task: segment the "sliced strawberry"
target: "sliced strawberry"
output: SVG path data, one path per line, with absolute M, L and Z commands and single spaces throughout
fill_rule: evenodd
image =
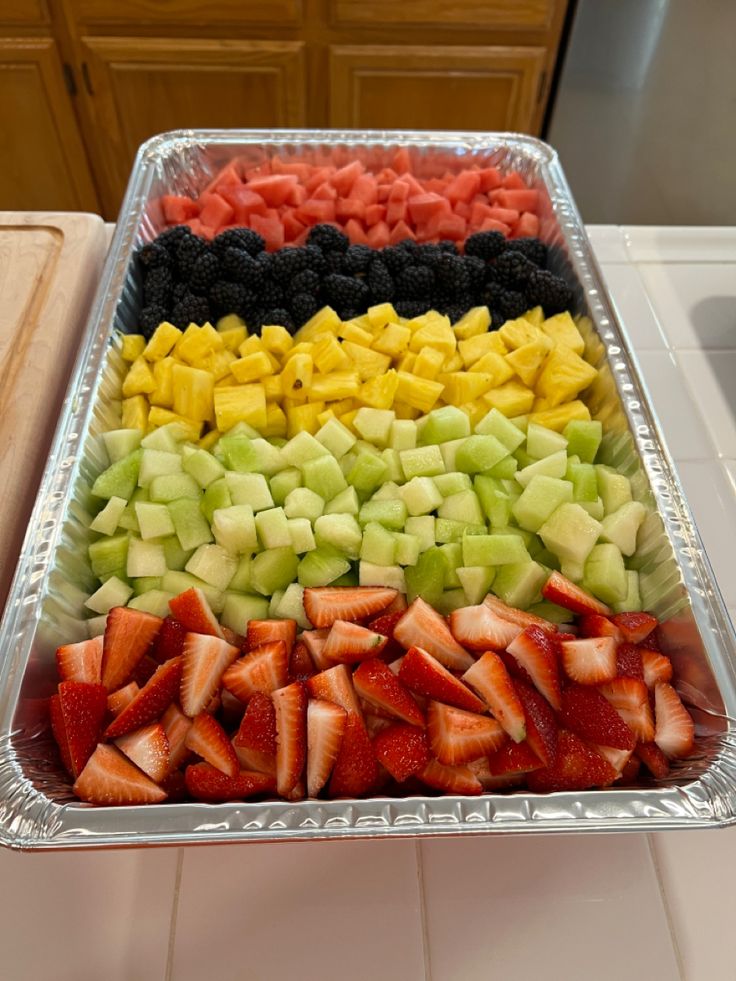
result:
M 176 770 L 189 754 L 186 744 L 186 736 L 192 724 L 192 720 L 182 712 L 176 704 L 171 704 L 162 715 L 161 722 L 168 739 L 170 760 L 169 765 L 169 772 Z
M 534 625 L 524 629 L 508 646 L 508 650 L 529 675 L 534 685 L 556 710 L 560 709 L 560 672 L 559 668 L 560 652 L 559 644 L 555 636 Z
M 498 655 L 501 659 L 510 675 L 514 679 L 521 679 L 529 685 L 534 687 L 534 681 L 528 673 L 514 657 L 514 656 L 507 651 L 497 651 Z
M 542 768 L 543 764 L 526 741 L 521 743 L 516 743 L 512 740 L 506 739 L 502 746 L 488 756 L 488 764 L 491 775 L 496 777 L 526 774 Z
M 660 683 L 669 683 L 673 675 L 673 670 L 671 662 L 667 656 L 656 651 L 644 648 L 640 648 L 641 654 L 644 680 L 648 688 L 653 688 Z
M 373 616 L 388 607 L 397 596 L 397 590 L 387 587 L 370 586 L 368 587 L 328 587 L 308 588 L 304 590 L 304 609 L 309 620 L 317 628 L 330 627 L 337 620 L 358 621 Z
M 559 572 L 553 571 L 542 590 L 542 594 L 545 599 L 578 614 L 595 613 L 605 616 L 610 616 L 611 609 L 565 577 Z
M 377 708 L 412 725 L 423 726 L 425 721 L 423 713 L 409 691 L 383 661 L 373 658 L 361 663 L 353 675 L 353 683 L 358 695 Z
M 627 612 L 617 614 L 612 618 L 613 622 L 621 631 L 626 641 L 636 644 L 645 640 L 658 626 L 658 620 L 650 614 L 643 612 Z
M 278 793 L 282 796 L 286 796 L 292 791 L 302 775 L 306 759 L 306 738 L 307 690 L 303 682 L 295 682 L 274 692 L 272 696 L 276 720 L 276 776 Z
M 654 742 L 668 758 L 681 758 L 688 755 L 692 751 L 694 740 L 694 723 L 675 689 L 667 683 L 657 683 L 654 690 L 656 724 Z
M 524 709 L 527 735 L 526 740 L 530 747 L 545 767 L 552 765 L 556 757 L 558 733 L 559 728 L 554 712 L 545 698 L 535 688 L 520 680 L 515 683 L 517 693 Z
M 408 605 L 405 595 L 397 592 L 397 594 L 392 602 L 387 606 L 385 608 L 383 612 L 387 615 L 399 612 L 402 612 L 407 609 Z
M 137 664 L 132 673 L 132 678 L 141 688 L 145 686 L 150 679 L 155 673 L 159 666 L 159 662 L 153 659 L 150 655 L 146 654 Z
M 63 764 L 68 773 L 72 774 L 72 765 L 68 742 L 65 729 L 60 697 L 57 693 L 49 698 L 49 714 L 52 733 L 59 749 L 60 756 Z
M 222 684 L 227 690 L 242 702 L 246 702 L 257 691 L 268 693 L 287 686 L 288 680 L 289 656 L 284 641 L 276 641 L 264 645 L 232 663 L 225 671 L 222 677 Z
M 655 779 L 664 779 L 668 776 L 670 769 L 669 760 L 655 742 L 639 743 L 636 748 L 636 754 Z
M 402 782 L 423 769 L 431 760 L 425 732 L 415 726 L 396 722 L 380 732 L 373 742 L 374 751 L 377 759 L 397 782 Z
M 452 795 L 471 796 L 480 795 L 483 791 L 483 786 L 470 768 L 466 766 L 447 766 L 433 759 L 417 774 L 420 780 L 430 787 Z
M 140 692 L 140 688 L 136 681 L 132 681 L 128 684 L 107 696 L 107 708 L 109 713 L 114 716 L 118 716 L 122 711 L 136 696 Z
M 170 599 L 169 605 L 172 615 L 186 627 L 188 632 L 209 635 L 224 639 L 222 628 L 213 613 L 204 593 L 197 587 L 193 587 Z
M 168 803 L 180 803 L 186 800 L 187 796 L 184 773 L 181 770 L 175 769 L 169 772 L 160 783 L 159 786 L 165 791 Z
M 102 805 L 130 805 L 159 803 L 166 798 L 166 792 L 161 788 L 132 763 L 114 746 L 99 744 L 74 784 L 73 789 L 76 795 L 82 800 L 90 803 Z
M 249 701 L 238 730 L 232 741 L 242 768 L 267 773 L 276 776 L 276 718 L 273 703 L 269 695 L 261 692 L 256 692 Z
M 562 692 L 561 724 L 567 729 L 584 739 L 590 742 L 625 750 L 633 751 L 636 741 L 630 729 L 619 714 L 600 692 L 594 688 L 580 685 L 571 685 Z
M 275 778 L 270 775 L 242 770 L 232 777 L 225 774 L 207 762 L 189 765 L 184 774 L 187 792 L 196 800 L 209 803 L 217 803 L 243 800 L 255 796 L 272 793 L 275 789 Z
M 375 632 L 383 635 L 387 637 L 388 641 L 381 655 L 383 660 L 388 661 L 402 656 L 404 652 L 403 648 L 393 636 L 394 629 L 396 625 L 400 620 L 406 606 L 404 608 L 390 613 L 385 613 L 374 619 L 368 623 L 368 627 Z
M 297 624 L 293 619 L 275 620 L 258 620 L 252 619 L 248 621 L 246 635 L 246 646 L 251 650 L 263 645 L 277 641 L 283 641 L 289 654 L 292 649 L 296 639 Z
M 619 677 L 599 687 L 600 693 L 617 712 L 639 742 L 649 742 L 654 739 L 655 731 L 654 720 L 649 699 L 648 690 L 643 680 L 630 677 Z
M 411 647 L 401 661 L 398 675 L 399 681 L 414 693 L 472 712 L 481 713 L 486 709 L 484 702 L 426 651 L 419 647 Z
M 320 699 L 309 699 L 307 711 L 307 793 L 310 798 L 317 796 L 328 780 L 338 757 L 347 721 L 347 713 L 342 707 L 334 703 Z
M 620 677 L 628 677 L 643 681 L 644 677 L 642 657 L 641 651 L 637 646 L 624 642 L 618 644 L 616 651 L 617 675 Z
M 443 617 L 418 596 L 407 609 L 394 628 L 394 638 L 406 649 L 416 646 L 424 649 L 446 667 L 452 670 L 465 670 L 473 663 L 473 659 L 456 641 Z
M 442 763 L 448 765 L 462 764 L 494 752 L 504 741 L 506 737 L 500 724 L 490 717 L 468 712 L 436 701 L 431 701 L 428 706 L 427 727 L 429 742 L 433 755 Z
M 300 640 L 305 646 L 312 661 L 318 670 L 325 670 L 330 668 L 333 662 L 329 661 L 324 655 L 324 650 L 329 634 L 329 629 L 316 629 L 309 631 L 303 631 L 300 636 Z
M 498 789 L 504 789 L 522 785 L 524 781 L 524 772 L 510 772 L 499 775 L 492 774 L 487 757 L 483 757 L 467 764 L 467 768 L 474 774 L 481 784 L 484 790 L 492 791 Z M 508 745 L 514 747 L 523 746 L 526 744 L 516 744 L 509 740 Z
M 502 650 L 506 649 L 523 629 L 518 625 L 499 616 L 484 604 L 470 606 L 452 611 L 449 618 L 451 632 L 455 639 L 465 647 L 475 651 Z
M 289 680 L 294 681 L 298 680 L 305 681 L 310 677 L 316 673 L 316 668 L 309 652 L 305 644 L 300 641 L 293 645 L 290 657 L 289 666 Z
M 188 631 L 186 626 L 171 616 L 167 616 L 163 620 L 159 631 L 151 649 L 151 656 L 160 663 L 181 655 L 183 650 L 185 636 Z
M 367 712 L 364 715 L 365 724 L 369 737 L 373 740 L 381 732 L 395 723 L 395 721 L 387 716 L 380 716 Z
M 100 684 L 102 676 L 101 669 L 103 653 L 103 635 L 101 634 L 94 638 L 76 643 L 62 646 L 56 649 L 56 661 L 58 672 L 63 681 L 77 681 L 92 684 Z
M 244 650 L 245 646 L 245 637 L 223 624 L 221 624 L 221 627 L 223 639 L 232 646 L 238 647 L 240 650 Z
M 602 756 L 613 768 L 616 772 L 620 779 L 624 769 L 632 756 L 632 750 L 625 750 L 604 745 L 592 743 L 592 748 Z
M 115 607 L 108 613 L 103 643 L 102 672 L 102 683 L 109 691 L 113 691 L 127 682 L 135 667 L 145 654 L 160 629 L 162 622 L 160 618 L 147 613 L 126 607 Z
M 237 757 L 227 734 L 220 724 L 213 716 L 206 712 L 201 712 L 194 719 L 185 739 L 185 747 L 222 772 L 233 777 L 240 769 Z
M 620 778 L 622 784 L 631 784 L 636 782 L 639 776 L 641 768 L 641 762 L 639 758 L 636 754 L 631 754 L 628 760 L 621 771 Z
M 461 678 L 477 691 L 489 707 L 497 720 L 514 741 L 520 742 L 526 738 L 525 714 L 513 682 L 500 658 L 493 652 L 486 652 Z
M 387 638 L 383 635 L 356 624 L 347 621 L 337 620 L 331 628 L 325 645 L 322 652 L 323 657 L 331 663 L 344 663 L 353 664 L 380 655 L 387 643 Z
M 134 763 L 146 774 L 157 783 L 165 777 L 169 769 L 170 755 L 169 743 L 163 726 L 159 723 L 154 723 L 136 731 L 123 736 L 115 741 L 116 746 Z
M 360 705 L 352 681 L 350 671 L 346 665 L 340 664 L 319 673 L 310 678 L 306 683 L 309 696 L 313 698 L 323 699 L 339 705 L 350 715 L 361 717 Z
M 578 625 L 581 637 L 597 637 L 606 636 L 613 637 L 618 645 L 624 640 L 624 635 L 612 620 L 599 614 L 588 613 L 582 616 L 579 621 Z
M 613 679 L 616 675 L 616 644 L 614 639 L 610 637 L 586 638 L 581 640 L 565 641 L 561 643 L 563 667 L 568 677 L 581 684 L 596 685 Z
M 334 766 L 329 785 L 329 796 L 334 797 L 354 797 L 368 793 L 375 785 L 378 775 L 378 769 L 373 748 L 362 718 L 356 715 L 348 714 L 340 750 Z
M 578 791 L 596 787 L 604 787 L 610 785 L 616 778 L 617 774 L 614 768 L 598 753 L 573 733 L 562 729 L 559 733 L 557 758 L 553 766 L 532 772 L 527 779 L 529 789 L 535 792 Z
M 185 639 L 180 699 L 181 706 L 185 714 L 193 718 L 203 710 L 216 693 L 225 672 L 241 652 L 238 648 L 228 644 L 222 638 L 194 633 L 188 633 Z
M 557 626 L 549 621 L 534 614 L 509 606 L 493 594 L 489 593 L 484 600 L 484 604 L 503 619 L 515 624 L 523 629 L 533 625 L 539 627 L 548 633 L 557 633 Z
M 72 776 L 79 777 L 102 735 L 102 726 L 107 707 L 107 693 L 103 685 L 72 681 L 59 683 L 58 690 L 62 719 L 68 749 Z
M 182 679 L 183 657 L 177 657 L 163 663 L 147 683 L 120 713 L 108 727 L 105 733 L 105 739 L 115 739 L 157 720 L 178 695 Z

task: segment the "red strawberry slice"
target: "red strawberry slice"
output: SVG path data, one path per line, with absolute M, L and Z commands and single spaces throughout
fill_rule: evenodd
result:
M 527 779 L 529 789 L 534 792 L 577 791 L 610 785 L 616 778 L 617 774 L 615 770 L 602 756 L 573 733 L 562 729 L 559 734 L 557 759 L 553 765 L 530 773 Z
M 596 685 L 613 679 L 616 675 L 616 644 L 614 639 L 610 637 L 586 638 L 581 640 L 565 641 L 561 643 L 563 667 L 569 678 L 581 684 Z
M 424 715 L 411 694 L 384 662 L 374 658 L 362 662 L 353 674 L 353 684 L 358 694 L 373 706 L 412 725 L 423 726 L 425 721 Z
M 273 703 L 269 695 L 257 691 L 251 698 L 241 721 L 240 726 L 233 740 L 233 744 L 242 768 L 267 773 L 276 776 L 276 717 Z
M 49 714 L 52 733 L 59 749 L 60 756 L 64 767 L 68 773 L 72 774 L 72 765 L 68 742 L 65 729 L 60 697 L 57 693 L 49 698 Z
M 168 802 L 173 803 L 180 803 L 185 801 L 187 797 L 184 773 L 177 769 L 168 773 L 160 783 L 160 787 L 166 792 Z
M 632 755 L 632 750 L 624 750 L 604 745 L 592 743 L 592 748 L 602 756 L 613 768 L 616 772 L 619 779 L 620 778 Z
M 473 663 L 473 659 L 456 641 L 443 617 L 418 596 L 407 609 L 394 628 L 394 638 L 406 649 L 416 646 L 425 650 L 446 667 L 452 670 L 464 670 Z
M 230 628 L 223 624 L 221 626 L 223 639 L 228 643 L 239 648 L 244 651 L 245 647 L 245 637 L 242 635 L 237 633 Z
M 396 722 L 378 734 L 372 745 L 377 759 L 397 782 L 402 782 L 423 769 L 431 760 L 425 732 L 415 726 Z
M 530 677 L 534 685 L 556 710 L 560 709 L 560 672 L 559 668 L 560 650 L 559 644 L 555 636 L 544 631 L 535 624 L 524 629 L 508 646 L 508 650 Z
M 232 777 L 225 774 L 207 762 L 188 765 L 184 775 L 187 790 L 191 797 L 198 801 L 210 803 L 219 803 L 244 800 L 259 795 L 272 793 L 275 789 L 275 778 L 270 775 L 242 770 Z
M 290 657 L 289 668 L 289 679 L 292 681 L 298 680 L 305 681 L 317 672 L 311 656 L 305 644 L 300 641 L 293 645 Z
M 272 696 L 275 711 L 276 725 L 276 776 L 278 793 L 282 796 L 288 796 L 301 778 L 306 759 L 306 738 L 307 690 L 303 682 L 295 682 L 274 692 Z
M 371 740 L 374 740 L 377 735 L 384 730 L 396 722 L 386 716 L 378 716 L 367 712 L 364 717 L 366 729 Z
M 637 646 L 624 642 L 618 644 L 616 652 L 617 675 L 621 677 L 628 677 L 643 681 L 644 675 L 641 650 Z
M 452 705 L 472 712 L 483 713 L 486 709 L 484 702 L 426 651 L 419 647 L 411 647 L 401 661 L 398 674 L 399 681 L 416 694 Z
M 482 794 L 483 786 L 470 768 L 466 766 L 446 766 L 435 760 L 431 760 L 418 774 L 419 779 L 430 787 L 448 794 L 466 796 L 474 796 Z
M 186 736 L 192 724 L 192 720 L 182 712 L 176 704 L 171 704 L 161 717 L 161 723 L 167 736 L 169 744 L 169 774 L 176 770 L 189 754 L 186 744 Z
M 462 764 L 489 754 L 501 746 L 506 737 L 500 724 L 490 717 L 468 712 L 436 701 L 431 701 L 428 706 L 427 729 L 432 754 L 442 763 L 448 765 Z
M 522 785 L 524 781 L 524 773 L 507 773 L 500 775 L 494 775 L 491 771 L 487 757 L 469 762 L 467 766 L 480 782 L 484 790 L 504 789 Z M 508 745 L 517 747 L 525 744 L 517 744 L 509 740 Z
M 692 751 L 694 740 L 694 723 L 675 689 L 667 683 L 658 683 L 654 690 L 656 724 L 654 742 L 668 758 L 681 758 L 688 755 Z
M 659 683 L 667 683 L 671 681 L 673 674 L 673 669 L 670 659 L 666 656 L 656 651 L 644 648 L 640 648 L 641 654 L 644 680 L 648 688 L 653 688 Z
M 128 684 L 107 696 L 107 707 L 108 711 L 111 715 L 116 716 L 131 702 L 140 691 L 140 688 L 136 681 L 132 681 Z
M 631 754 L 623 768 L 620 775 L 620 780 L 622 784 L 631 784 L 636 782 L 639 777 L 641 766 L 641 762 L 639 758 L 636 754 Z
M 75 793 L 82 801 L 102 805 L 130 805 L 159 803 L 166 798 L 166 792 L 134 765 L 114 746 L 99 744 L 74 784 L 73 789 Z
M 639 743 L 636 748 L 636 754 L 654 778 L 659 780 L 664 779 L 668 776 L 670 769 L 669 760 L 655 742 Z
M 407 609 L 408 605 L 405 595 L 402 593 L 398 593 L 394 599 L 384 610 L 384 614 L 388 615 L 404 611 Z
M 250 651 L 263 645 L 278 641 L 282 641 L 286 645 L 287 652 L 291 652 L 296 639 L 297 624 L 293 619 L 275 620 L 258 620 L 252 619 L 248 621 L 246 635 L 246 645 Z
M 497 777 L 503 776 L 522 775 L 542 768 L 543 764 L 531 748 L 527 742 L 516 743 L 508 738 L 502 746 L 488 756 L 488 763 L 490 774 Z
M 94 638 L 76 643 L 62 646 L 56 650 L 56 661 L 58 672 L 63 681 L 77 681 L 92 684 L 100 684 L 102 675 L 101 670 L 103 651 L 103 635 L 101 634 Z
M 406 606 L 403 608 L 390 613 L 385 613 L 374 619 L 368 623 L 368 627 L 375 632 L 383 635 L 388 638 L 388 642 L 382 653 L 383 660 L 391 660 L 403 656 L 404 650 L 398 642 L 394 639 L 393 635 L 396 624 L 399 622 Z
M 218 637 L 210 636 L 194 633 L 188 633 L 185 639 L 180 699 L 181 706 L 185 714 L 193 718 L 201 712 L 216 693 L 226 670 L 238 656 L 240 652 L 238 648 L 228 644 Z
M 581 637 L 593 637 L 606 636 L 613 637 L 618 645 L 624 641 L 624 635 L 612 620 L 599 614 L 595 614 L 589 613 L 582 616 L 579 621 L 578 625 Z
M 337 620 L 358 621 L 373 616 L 388 607 L 397 596 L 397 590 L 387 587 L 327 587 L 305 588 L 303 601 L 305 612 L 311 623 L 318 628 L 330 627 Z
M 323 699 L 339 705 L 350 715 L 361 717 L 361 711 L 358 699 L 354 689 L 350 672 L 346 665 L 340 664 L 313 676 L 306 682 L 308 693 L 311 698 Z
M 545 599 L 578 614 L 595 613 L 605 616 L 610 616 L 611 612 L 610 608 L 576 585 L 557 571 L 553 571 L 542 590 L 542 594 Z
M 157 662 L 161 663 L 183 654 L 184 639 L 188 631 L 186 626 L 171 616 L 167 616 L 163 620 L 159 631 L 154 641 L 151 651 L 151 655 Z
M 222 684 L 228 691 L 242 702 L 246 702 L 256 691 L 267 693 L 286 686 L 288 682 L 289 656 L 284 641 L 275 641 L 258 648 L 231 664 L 222 676 Z
M 237 757 L 227 734 L 218 721 L 206 712 L 202 712 L 195 717 L 185 739 L 185 747 L 222 772 L 230 776 L 235 776 L 240 769 Z
M 186 627 L 188 632 L 209 635 L 224 639 L 223 632 L 203 592 L 197 587 L 193 587 L 170 599 L 169 605 L 172 615 Z
M 331 628 L 321 655 L 330 663 L 344 663 L 353 664 L 380 655 L 387 643 L 387 638 L 383 635 L 356 624 L 347 621 L 337 620 Z
M 549 621 L 534 614 L 509 606 L 490 592 L 484 600 L 484 604 L 493 612 L 503 619 L 515 624 L 523 629 L 533 625 L 539 627 L 546 632 L 553 634 L 557 632 L 557 626 Z
M 619 677 L 599 687 L 601 694 L 617 712 L 639 742 L 649 742 L 654 739 L 655 731 L 654 720 L 649 699 L 648 690 L 643 680 L 630 677 Z
M 484 604 L 466 607 L 452 611 L 449 618 L 451 631 L 456 640 L 464 646 L 476 651 L 504 650 L 522 630 L 520 626 L 500 617 Z
M 114 607 L 108 614 L 104 636 L 102 664 L 102 683 L 109 691 L 113 691 L 127 682 L 135 667 L 147 652 L 149 647 L 160 629 L 163 620 L 151 614 L 125 607 Z
M 613 622 L 621 631 L 626 641 L 633 643 L 640 643 L 646 639 L 658 625 L 658 620 L 653 616 L 644 612 L 627 612 L 617 614 L 612 618 Z
M 593 688 L 579 685 L 571 685 L 562 692 L 561 724 L 567 729 L 588 741 L 624 750 L 633 751 L 636 741 L 631 731 L 619 714 L 599 691 Z
M 58 688 L 59 702 L 72 775 L 77 778 L 81 773 L 101 737 L 103 722 L 107 707 L 107 693 L 103 685 L 72 681 L 66 681 L 59 684 Z
M 160 666 L 148 682 L 122 710 L 108 727 L 105 733 L 105 739 L 115 739 L 157 720 L 178 695 L 182 677 L 183 657 L 179 657 L 168 660 Z
M 556 758 L 558 733 L 559 728 L 554 712 L 545 698 L 535 688 L 520 680 L 515 682 L 517 693 L 524 709 L 527 735 L 526 741 L 544 766 L 551 766 Z
M 121 737 L 115 741 L 116 746 L 134 763 L 153 780 L 158 783 L 166 776 L 169 768 L 170 756 L 169 742 L 164 729 L 160 723 L 154 723 L 150 725 Z
M 318 670 L 325 670 L 331 667 L 333 662 L 329 661 L 324 655 L 324 650 L 329 634 L 329 629 L 317 629 L 309 631 L 303 631 L 300 636 L 300 640 L 306 647 L 311 659 Z
M 347 721 L 347 713 L 342 707 L 334 703 L 320 699 L 309 699 L 307 711 L 307 793 L 310 798 L 316 797 L 327 782 L 339 754 Z
M 132 679 L 141 687 L 145 686 L 156 671 L 160 663 L 153 659 L 150 655 L 146 654 L 138 663 L 132 673 Z
M 526 738 L 525 714 L 514 685 L 501 659 L 493 652 L 486 652 L 461 678 L 474 688 L 488 705 L 497 720 L 514 741 L 520 742 Z
M 331 797 L 354 797 L 368 793 L 374 786 L 378 777 L 378 769 L 373 748 L 362 718 L 356 715 L 348 714 L 340 750 L 334 766 L 329 785 L 329 793 Z

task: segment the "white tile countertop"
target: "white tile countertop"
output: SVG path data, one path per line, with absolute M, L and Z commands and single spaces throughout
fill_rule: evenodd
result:
M 731 949 L 731 877 L 736 864 L 736 830 L 592 836 L 499 836 L 491 838 L 311 843 L 33 855 L 0 851 L 0 878 L 5 898 L 0 919 L 0 976 L 9 981 L 34 981 L 45 974 L 57 981 L 243 981 L 278 981 L 296 976 L 323 981 L 526 981 L 539 976 L 557 981 L 735 981 L 736 961 Z M 589 228 L 594 248 L 647 387 L 732 619 L 736 614 L 736 229 L 600 227 Z

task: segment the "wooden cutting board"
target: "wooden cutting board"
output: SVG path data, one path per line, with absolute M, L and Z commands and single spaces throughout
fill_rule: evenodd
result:
M 0 610 L 4 605 L 51 442 L 87 316 L 101 272 L 106 250 L 105 226 L 101 218 L 91 214 L 17 213 L 0 211 L 0 502 Z

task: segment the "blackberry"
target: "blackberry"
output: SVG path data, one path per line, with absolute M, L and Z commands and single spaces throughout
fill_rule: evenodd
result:
M 463 258 L 446 253 L 440 253 L 440 258 L 435 269 L 435 275 L 438 282 L 447 293 L 455 297 L 467 297 L 470 287 L 470 277 Z
M 395 277 L 412 262 L 411 257 L 407 251 L 396 246 L 386 246 L 380 253 L 380 257 L 388 269 L 391 274 Z
M 546 315 L 553 315 L 564 311 L 570 308 L 573 296 L 572 291 L 562 279 L 548 271 L 536 269 L 530 275 L 526 285 L 526 292 L 528 300 L 528 308 L 539 304 L 543 307 Z
M 174 304 L 180 301 L 189 291 L 188 283 L 183 282 L 177 282 L 173 287 L 171 293 L 171 303 Z
M 189 279 L 192 273 L 195 262 L 206 248 L 204 241 L 194 236 L 183 238 L 177 247 L 176 256 L 176 265 L 180 278 L 185 279 Z
M 282 309 L 286 306 L 284 289 L 278 284 L 269 279 L 265 279 L 258 291 L 259 304 L 266 309 Z
M 197 258 L 193 266 L 189 282 L 192 291 L 196 293 L 206 293 L 209 288 L 220 276 L 221 272 L 220 265 L 220 261 L 215 253 L 208 249 Z
M 285 283 L 298 273 L 307 267 L 308 258 L 304 254 L 302 249 L 297 247 L 286 247 L 271 254 L 270 274 L 275 281 Z
M 294 297 L 300 294 L 308 294 L 313 297 L 317 296 L 319 292 L 321 283 L 321 279 L 317 272 L 310 269 L 306 269 L 295 275 L 288 285 L 288 292 L 290 296 Z
M 452 253 L 453 254 L 458 254 L 457 246 L 455 242 L 451 240 L 441 240 L 438 244 L 438 248 L 443 251 Z
M 305 258 L 307 268 L 321 275 L 326 271 L 327 267 L 324 254 L 321 249 L 314 245 L 307 245 L 302 248 L 302 252 Z
M 356 310 L 360 312 L 364 312 L 369 302 L 370 292 L 366 284 L 360 280 L 350 277 L 337 274 L 331 274 L 324 278 L 323 287 L 326 300 L 338 313 L 342 317 L 347 317 L 347 313 Z
M 504 286 L 512 289 L 517 288 L 522 288 L 535 268 L 521 253 L 514 250 L 509 250 L 501 254 L 495 261 L 493 265 L 496 280 Z
M 344 254 L 343 265 L 346 272 L 354 274 L 366 272 L 375 253 L 369 246 L 354 244 L 348 247 Z
M 139 260 L 144 267 L 148 269 L 152 269 L 160 267 L 170 267 L 172 263 L 172 258 L 168 250 L 158 242 L 154 241 L 145 245 L 139 249 L 137 255 Z
M 320 308 L 320 304 L 311 293 L 301 292 L 292 296 L 290 303 L 290 308 L 295 326 L 300 327 L 310 319 Z
M 491 310 L 491 329 L 496 330 L 503 326 L 507 319 L 505 315 L 497 308 Z
M 469 307 L 456 304 L 452 306 L 447 307 L 444 312 L 449 318 L 452 324 L 454 324 L 462 318 Z
M 194 234 L 188 226 L 184 225 L 179 225 L 166 230 L 157 237 L 154 244 L 165 248 L 174 259 L 176 255 L 180 242 L 186 238 L 193 238 Z
M 419 264 L 434 268 L 439 262 L 445 253 L 441 250 L 437 244 L 423 244 L 419 246 L 417 258 Z
M 215 283 L 209 291 L 209 301 L 221 317 L 234 312 L 245 319 L 257 305 L 257 298 L 255 294 L 242 284 L 227 282 L 222 280 Z
M 254 257 L 261 253 L 265 250 L 265 240 L 256 232 L 247 228 L 227 229 L 214 238 L 212 246 L 216 253 L 223 254 L 228 248 L 232 247 L 244 250 Z
M 342 274 L 345 272 L 344 261 L 344 253 L 336 250 L 324 252 L 323 257 L 325 261 L 325 269 L 331 273 Z
M 465 240 L 465 255 L 474 255 L 484 259 L 493 259 L 500 255 L 505 249 L 506 240 L 502 233 L 496 231 L 476 232 Z
M 221 264 L 223 273 L 232 281 L 253 288 L 259 287 L 263 280 L 264 273 L 263 266 L 245 250 L 241 248 L 229 247 L 222 254 Z
M 152 304 L 144 307 L 139 316 L 139 326 L 141 331 L 146 338 L 149 338 L 159 325 L 167 316 L 166 310 L 160 305 Z
M 388 302 L 393 299 L 395 292 L 395 284 L 384 262 L 378 258 L 374 258 L 370 265 L 366 279 L 367 284 L 376 303 Z
M 529 307 L 527 300 L 524 294 L 518 291 L 508 289 L 504 291 L 499 298 L 498 305 L 501 312 L 508 319 L 515 319 L 523 315 Z
M 400 300 L 394 303 L 394 307 L 398 315 L 410 319 L 419 316 L 428 311 L 429 307 L 428 303 L 415 300 Z
M 410 265 L 400 272 L 396 280 L 397 295 L 402 299 L 409 300 L 429 300 L 434 289 L 435 279 L 433 271 L 427 267 L 416 265 Z
M 272 308 L 262 315 L 262 325 L 279 325 L 284 327 L 288 330 L 293 333 L 295 329 L 291 314 L 286 309 L 280 308 Z
M 500 305 L 500 299 L 504 292 L 504 288 L 499 284 L 495 282 L 487 282 L 481 294 L 481 302 L 485 305 L 492 309 L 499 309 Z
M 169 304 L 173 283 L 173 277 L 171 271 L 165 267 L 156 267 L 148 271 L 143 281 L 143 290 L 144 304 L 149 305 L 154 304 L 165 307 Z
M 539 268 L 545 269 L 547 261 L 547 247 L 540 239 L 533 237 L 515 239 L 508 243 L 508 248 L 521 253 L 530 262 Z
M 486 273 L 487 265 L 483 260 L 476 256 L 471 256 L 464 257 L 464 266 L 468 274 L 470 286 L 470 290 L 474 297 L 480 294 L 483 288 L 486 278 Z
M 202 325 L 209 321 L 211 317 L 210 307 L 207 298 L 188 293 L 173 307 L 170 316 L 170 322 L 181 329 L 185 329 L 191 323 Z
M 346 251 L 350 244 L 348 237 L 333 225 L 325 224 L 314 225 L 307 237 L 307 244 L 315 246 L 324 252 L 337 251 L 342 252 Z

